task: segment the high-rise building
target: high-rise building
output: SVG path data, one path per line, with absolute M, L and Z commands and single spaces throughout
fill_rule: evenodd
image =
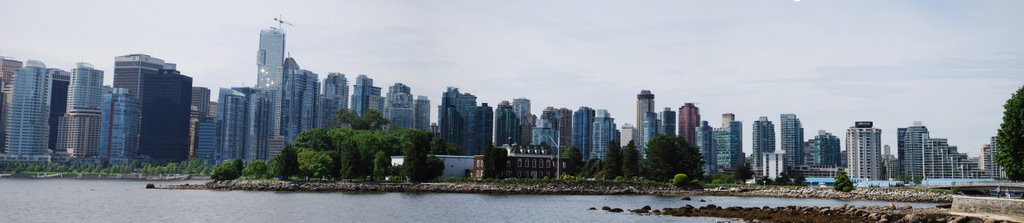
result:
M 369 110 L 376 110 L 379 112 L 383 112 L 383 103 L 378 104 L 382 107 L 378 107 L 375 101 L 384 99 L 381 96 L 381 88 L 373 86 L 373 79 L 369 78 L 365 75 L 358 75 L 354 86 L 351 103 L 352 108 L 358 115 L 362 116 Z
M 628 143 L 632 141 L 632 142 L 636 143 L 635 140 L 640 138 L 638 136 L 639 133 L 636 127 L 628 123 L 624 123 L 621 128 L 620 132 L 619 143 L 620 141 L 620 146 L 624 147 L 628 145 Z
M 607 153 L 607 150 L 611 143 L 618 143 L 615 141 L 619 140 L 618 132 L 619 132 L 614 121 L 609 112 L 604 109 L 598 109 L 593 112 L 592 133 L 592 143 L 591 141 L 589 156 L 585 156 L 584 159 L 588 160 L 592 158 L 604 159 Z
M 574 112 L 573 117 L 572 140 L 573 144 L 581 153 L 584 160 L 588 160 L 591 156 L 593 140 L 593 123 L 595 119 L 595 110 L 585 106 L 581 106 Z
M 293 58 L 290 57 L 285 59 L 284 85 L 282 101 L 282 114 L 281 118 L 282 126 L 282 134 L 286 143 L 290 143 L 302 132 L 308 129 L 318 128 L 319 120 L 322 114 L 317 111 L 319 99 L 320 85 L 317 73 L 300 68 Z M 222 101 L 221 107 L 225 106 Z
M 48 122 L 49 126 L 48 143 L 48 148 L 55 153 L 65 153 L 65 150 L 58 150 L 58 144 L 59 126 L 62 118 L 68 109 L 67 105 L 70 80 L 71 73 L 57 68 L 48 68 L 47 73 L 51 76 L 50 97 L 49 117 Z
M 20 61 L 10 58 L 0 57 L 0 74 L 2 74 L 2 79 L 0 79 L 0 84 L 2 84 L 2 88 L 5 92 L 10 90 L 13 85 L 14 81 L 14 77 L 18 69 L 22 68 L 24 64 Z
M 392 127 L 403 128 L 413 128 L 413 102 L 414 104 L 413 96 L 409 87 L 401 83 L 396 83 L 390 87 L 387 95 L 386 104 L 384 111 L 384 117 L 389 120 Z
M 995 155 L 999 150 L 997 142 L 997 137 L 993 136 L 990 143 L 982 145 L 982 155 L 979 161 L 979 169 L 983 170 L 983 171 L 988 178 L 1004 178 L 1007 176 L 999 164 L 995 162 Z
M 443 95 L 441 104 L 439 106 L 439 129 L 441 137 L 447 142 L 457 144 L 462 152 L 467 155 L 477 155 L 482 154 L 483 150 L 482 145 L 485 145 L 483 139 L 484 137 L 479 129 L 483 124 L 477 122 L 481 121 L 488 122 L 493 122 L 493 111 L 489 118 L 485 120 L 477 118 L 482 108 L 478 108 L 476 101 L 476 96 L 468 93 L 460 93 L 456 87 L 449 87 Z M 487 141 L 490 141 L 491 135 L 486 134 Z
M 258 77 L 256 87 L 262 89 L 273 89 L 282 90 L 285 54 L 285 38 L 286 34 L 282 30 L 274 28 L 260 30 L 259 48 L 257 52 Z
M 531 102 L 529 99 L 525 98 L 517 98 L 513 99 L 513 109 L 516 115 L 522 120 L 526 116 L 528 116 L 532 114 L 531 107 Z
M 656 112 L 646 112 L 642 120 L 644 122 L 640 125 L 642 128 L 638 130 L 640 139 L 636 142 L 643 142 L 646 146 L 646 143 L 650 141 L 659 134 L 658 131 L 660 126 L 660 121 Z M 640 149 L 638 144 L 638 149 L 640 154 L 642 158 L 646 158 L 646 149 Z
M 205 116 L 208 117 L 215 117 L 218 105 L 217 107 L 217 102 L 215 101 L 211 101 L 209 104 L 210 113 Z
M 556 142 L 555 138 L 557 134 L 553 129 L 551 124 L 548 119 L 538 119 L 537 126 L 533 130 L 533 138 L 531 144 L 534 145 L 545 145 L 554 147 Z
M 192 79 L 176 70 L 176 65 L 148 55 L 140 54 L 131 54 L 115 58 L 114 83 L 114 88 L 125 88 L 129 90 L 129 94 L 136 96 L 140 99 L 142 108 L 139 138 L 139 155 L 146 155 L 155 160 L 177 161 L 186 159 L 188 155 L 189 131 L 189 122 L 191 114 L 191 97 Z
M 220 123 L 218 131 L 221 137 L 218 141 L 220 150 L 215 152 L 216 161 L 222 161 L 236 158 L 246 160 L 252 160 L 249 149 L 251 145 L 249 141 L 250 128 L 249 112 L 250 101 L 246 94 L 229 88 L 222 88 L 219 90 L 217 118 L 217 122 Z
M 247 96 L 249 100 L 249 114 L 248 112 L 249 126 L 248 141 L 250 144 L 249 149 L 251 152 L 249 156 L 253 159 L 258 160 L 268 160 L 278 153 L 283 147 L 283 140 L 279 140 L 280 136 L 275 139 L 273 127 L 272 123 L 273 119 L 275 93 L 280 92 L 273 90 L 266 90 L 247 88 L 234 88 L 233 90 L 239 91 Z
M 755 162 L 750 166 L 757 167 L 763 167 L 762 162 L 766 158 L 762 154 L 775 152 L 775 128 L 773 123 L 763 116 L 753 123 L 753 146 L 752 150 L 753 156 L 757 158 L 752 160 Z M 758 169 L 763 171 L 763 168 Z
M 733 113 L 727 113 L 722 116 L 723 127 L 712 130 L 712 134 L 716 145 L 715 148 L 717 150 L 716 165 L 717 168 L 730 172 L 743 165 L 745 161 L 745 155 L 742 150 L 742 122 L 736 121 Z
M 321 123 L 320 124 L 321 127 L 326 127 L 330 124 L 329 122 L 334 119 L 337 113 L 341 109 L 348 109 L 349 99 L 349 90 L 347 78 L 341 73 L 329 73 L 323 84 L 323 88 L 324 90 L 320 106 L 322 107 L 321 111 L 323 115 L 320 119 Z
M 893 179 L 899 175 L 898 171 L 899 169 L 898 165 L 898 160 L 895 155 L 891 154 L 891 149 L 889 145 L 884 145 L 883 148 L 884 152 L 882 156 L 883 163 L 882 161 L 884 172 L 883 170 L 883 175 L 882 179 Z
M 217 119 L 211 116 L 199 118 L 196 128 L 196 133 L 195 135 L 196 139 L 195 158 L 202 160 L 207 163 L 216 163 L 216 155 L 220 150 L 219 145 L 220 135 L 218 130 Z
M 686 141 L 692 145 L 696 145 L 696 136 L 695 129 L 699 126 L 701 121 L 700 119 L 699 108 L 692 103 L 686 103 L 679 108 L 678 117 L 678 121 L 679 135 L 686 139 Z
M 658 134 L 672 136 L 676 136 L 676 123 L 677 113 L 669 107 L 665 107 L 663 111 L 658 113 L 658 118 L 660 126 L 658 130 Z
M 639 136 L 644 137 L 638 139 L 635 143 L 638 150 L 643 151 L 646 144 L 646 140 L 649 140 L 646 133 L 652 129 L 656 130 L 658 128 L 651 128 L 646 125 L 657 124 L 656 120 L 647 120 L 651 117 L 656 117 L 656 115 L 648 115 L 655 112 L 655 95 L 648 90 L 642 90 L 640 94 L 637 95 L 637 103 L 636 114 L 637 120 L 636 120 Z
M 475 120 L 477 133 L 475 137 L 479 145 L 481 155 L 483 153 L 483 149 L 490 145 L 494 145 L 493 137 L 494 125 L 494 113 L 493 108 L 488 105 L 488 103 L 481 103 L 481 105 L 476 108 Z
M 760 158 L 756 159 L 755 163 L 762 164 L 757 166 L 755 172 L 762 173 L 764 177 L 774 180 L 778 178 L 786 169 L 784 160 L 785 156 L 785 152 L 774 152 L 762 151 Z
M 536 125 L 538 118 L 536 115 L 530 114 L 525 115 L 527 116 L 521 116 L 520 121 L 520 140 L 523 144 L 527 144 L 527 143 L 532 141 L 533 136 L 532 135 L 532 130 Z
M 413 128 L 425 131 L 430 131 L 430 101 L 427 96 L 419 95 L 413 102 Z
M 556 140 L 560 143 L 558 144 L 563 150 L 573 144 L 573 115 L 573 111 L 567 108 L 560 108 L 555 111 L 555 118 L 557 122 L 554 126 L 553 130 L 555 131 L 557 135 Z
M 78 63 L 76 68 L 72 72 L 69 88 L 67 92 L 68 98 L 66 105 L 67 110 L 60 122 L 57 151 L 66 151 L 70 158 L 87 158 L 98 157 L 100 150 L 101 107 L 103 95 L 103 71 L 94 69 L 91 64 L 83 63 Z
M 897 129 L 897 152 L 900 164 L 901 175 L 908 177 L 915 177 L 919 178 L 924 177 L 923 162 L 923 155 L 929 132 L 927 128 L 919 121 L 913 123 L 913 125 L 909 127 Z
M 197 110 L 202 117 L 206 117 L 207 115 L 211 113 L 209 105 L 211 101 L 211 92 L 209 88 L 203 87 L 192 87 L 192 93 L 191 106 L 197 107 Z M 216 113 L 215 109 L 212 113 Z
M 802 124 L 795 114 L 781 114 L 780 117 L 780 146 L 786 154 L 785 163 L 786 161 L 786 166 L 790 167 L 804 164 L 804 158 L 805 154 L 803 150 L 803 145 L 804 141 Z
M 135 96 L 129 94 L 129 90 L 124 88 L 114 88 L 111 92 L 103 95 L 101 109 L 102 109 L 100 133 L 100 149 L 99 156 L 105 163 L 126 163 L 135 158 L 139 148 L 139 123 L 142 109 L 140 100 Z
M 520 141 L 520 136 L 519 117 L 515 114 L 514 109 L 508 101 L 503 101 L 496 106 L 494 117 L 495 117 L 494 124 L 494 141 L 499 146 L 507 144 L 510 146 L 515 145 L 522 144 Z
M 717 172 L 717 153 L 713 127 L 709 126 L 708 121 L 701 121 L 700 125 L 694 129 L 695 142 L 694 142 L 700 151 L 704 165 L 704 172 L 709 175 Z
M 35 161 L 40 162 L 49 161 L 51 153 L 48 147 L 48 128 L 51 76 L 43 63 L 35 60 L 28 60 L 23 68 L 18 69 L 14 77 L 14 85 L 11 90 L 10 104 L 6 126 L 6 160 L 17 161 Z
M 881 162 L 881 129 L 874 128 L 872 122 L 868 121 L 859 121 L 847 130 L 846 149 L 848 153 L 847 160 L 848 167 L 846 170 L 851 178 L 880 179 L 882 173 L 880 172 Z
M 841 146 L 840 139 L 836 136 L 823 130 L 819 130 L 817 135 L 813 138 L 813 145 L 814 149 L 817 153 L 812 164 L 836 167 L 840 167 L 842 162 L 841 152 Z

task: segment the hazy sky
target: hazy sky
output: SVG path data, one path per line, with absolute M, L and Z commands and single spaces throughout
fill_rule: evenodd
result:
M 802 119 L 807 139 L 823 128 L 845 140 L 845 129 L 858 120 L 872 120 L 883 132 L 883 139 L 896 153 L 896 129 L 923 120 L 934 137 L 945 138 L 973 156 L 995 134 L 1002 117 L 1002 105 L 1024 82 L 1024 1 L 834 1 L 830 0 L 690 1 L 153 1 L 22 1 L 3 2 L 0 56 L 41 60 L 49 66 L 69 70 L 81 60 L 106 71 L 105 82 L 111 84 L 114 56 L 142 52 L 178 64 L 178 69 L 194 78 L 194 85 L 212 88 L 255 85 L 258 30 L 277 25 L 272 18 L 282 15 L 296 26 L 287 28 L 287 49 L 302 67 L 324 76 L 329 72 L 345 72 L 351 84 L 357 74 L 367 74 L 383 89 L 399 81 L 410 86 L 414 94 L 429 96 L 435 108 L 446 86 L 455 86 L 492 106 L 515 97 L 531 98 L 534 114 L 549 106 L 575 109 L 581 106 L 609 110 L 619 125 L 635 122 L 636 94 L 646 88 L 656 94 L 656 106 L 676 109 L 687 101 L 700 104 L 702 118 L 719 127 L 721 113 L 732 112 L 744 123 L 744 148 L 750 154 L 752 121 L 767 115 L 778 127 L 779 113 L 794 113 Z

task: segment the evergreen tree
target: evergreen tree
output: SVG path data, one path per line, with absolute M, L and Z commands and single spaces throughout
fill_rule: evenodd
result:
M 374 163 L 374 180 L 383 180 L 386 176 L 390 175 L 389 170 L 390 172 L 391 166 L 390 159 L 383 150 L 379 150 L 375 156 Z
M 740 182 L 740 183 L 744 183 L 753 178 L 754 173 L 749 163 L 745 163 L 745 164 L 737 169 L 735 175 L 736 180 Z
M 609 143 L 607 151 L 603 165 L 603 171 L 605 179 L 613 179 L 616 177 L 622 176 L 622 162 L 623 158 L 621 149 L 617 141 L 613 141 Z
M 561 154 L 561 158 L 567 158 L 571 161 L 571 165 L 570 169 L 562 170 L 574 174 L 578 174 L 579 170 L 584 164 L 583 156 L 580 150 L 575 146 L 571 146 L 566 149 L 566 151 Z
M 627 146 L 623 150 L 622 158 L 623 156 L 622 165 L 622 173 L 625 178 L 630 178 L 635 177 L 640 175 L 640 163 L 639 152 L 636 148 L 635 144 L 633 140 L 632 140 L 627 143 Z
M 834 187 L 833 185 L 834 190 L 838 191 L 849 192 L 854 190 L 854 186 L 849 177 L 845 171 L 840 171 L 836 177 Z
M 285 180 L 291 179 L 290 178 L 299 174 L 299 167 L 298 163 L 297 152 L 291 145 L 287 145 L 271 162 L 271 167 L 272 166 L 271 170 L 276 176 L 280 176 Z
M 1003 120 L 998 131 L 996 145 L 998 149 L 995 156 L 996 161 L 1010 180 L 1019 181 L 1024 181 L 1024 87 L 1022 87 L 1015 93 L 1014 93 L 1004 106 L 1004 113 Z

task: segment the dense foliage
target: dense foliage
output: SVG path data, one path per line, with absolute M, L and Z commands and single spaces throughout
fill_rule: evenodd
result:
M 609 143 L 603 164 L 603 177 L 607 179 L 611 179 L 622 176 L 622 162 L 623 158 L 622 151 L 617 141 L 613 141 Z
M 744 164 L 744 165 L 738 168 L 737 169 L 734 176 L 736 181 L 742 183 L 747 182 L 747 180 L 753 179 L 754 173 L 750 164 Z
M 486 146 L 484 153 L 483 161 L 484 163 L 483 178 L 492 178 L 501 179 L 505 177 L 505 172 L 507 165 L 507 150 L 490 146 Z
M 1014 93 L 1004 106 L 1005 109 L 1002 122 L 999 129 L 996 142 L 998 150 L 995 155 L 995 159 L 1010 180 L 1019 181 L 1024 181 L 1024 87 L 1022 87 L 1015 93 Z
M 833 186 L 834 190 L 838 191 L 849 192 L 854 190 L 854 186 L 849 177 L 845 171 L 840 171 L 836 177 L 835 178 L 835 183 Z
M 201 175 L 205 176 L 213 173 L 215 166 L 209 165 L 200 160 L 188 160 L 183 162 L 154 163 L 132 162 L 128 164 L 117 164 L 104 166 L 100 165 L 86 165 L 60 164 L 36 162 L 0 162 L 0 172 L 5 173 L 34 174 L 52 174 L 56 173 L 69 174 L 101 174 L 106 175 L 123 174 L 168 175 L 172 174 L 193 175 Z
M 703 175 L 701 156 L 699 151 L 696 147 L 691 146 L 683 137 L 659 135 L 652 139 L 647 145 L 647 158 L 650 163 L 650 168 L 648 171 L 647 178 L 655 180 L 664 180 L 671 179 L 676 173 L 683 173 L 696 179 Z
M 340 109 L 336 114 L 334 119 L 330 122 L 328 124 L 329 129 L 342 128 L 349 128 L 357 130 L 381 130 L 390 122 L 382 116 L 378 111 L 370 109 L 363 116 L 359 116 L 354 110 L 346 109 Z
M 639 152 L 636 148 L 634 141 L 628 141 L 626 148 L 622 148 L 622 176 L 626 178 L 631 178 L 640 176 L 640 171 L 641 161 Z
M 569 169 L 563 169 L 563 175 L 568 174 L 578 174 L 581 167 L 585 166 L 585 160 L 583 160 L 583 155 L 579 148 L 575 146 L 569 146 L 560 156 L 560 158 L 567 158 L 570 160 L 571 164 Z
M 240 159 L 235 159 L 225 162 L 218 166 L 213 175 L 211 175 L 211 179 L 218 181 L 221 180 L 233 180 L 239 178 L 242 174 L 244 166 L 244 162 Z

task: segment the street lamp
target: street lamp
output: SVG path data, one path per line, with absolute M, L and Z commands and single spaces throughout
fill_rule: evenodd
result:
M 549 134 L 547 137 L 555 145 L 556 149 L 555 159 L 556 171 L 556 179 L 560 179 L 560 165 L 561 167 L 560 158 L 560 146 L 558 140 L 557 140 Z

